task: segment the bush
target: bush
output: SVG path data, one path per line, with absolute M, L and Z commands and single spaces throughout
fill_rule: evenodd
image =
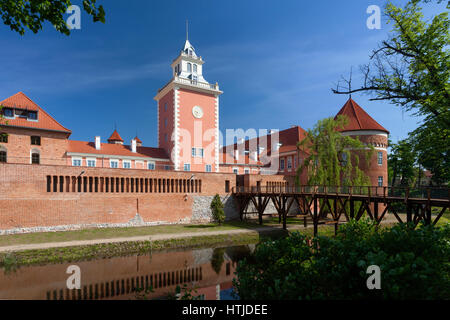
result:
M 234 281 L 235 290 L 241 299 L 450 299 L 450 225 L 440 228 L 429 226 L 422 226 L 415 230 L 405 224 L 401 224 L 377 231 L 375 225 L 366 221 L 352 221 L 341 227 L 336 238 L 318 237 L 311 240 L 299 233 L 294 233 L 289 237 L 280 240 L 261 243 L 250 258 L 240 262 L 237 268 L 237 277 Z M 369 290 L 366 285 L 367 278 L 371 275 L 365 272 L 370 265 L 378 265 L 381 270 L 381 290 Z
M 211 203 L 210 207 L 212 211 L 213 219 L 221 225 L 225 220 L 224 206 L 218 194 L 216 194 L 213 199 Z

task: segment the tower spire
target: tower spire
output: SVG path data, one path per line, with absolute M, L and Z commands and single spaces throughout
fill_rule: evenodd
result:
M 189 30 L 188 19 L 186 19 L 186 39 L 188 42 L 188 34 Z

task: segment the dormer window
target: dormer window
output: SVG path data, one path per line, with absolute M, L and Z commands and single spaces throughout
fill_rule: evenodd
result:
M 14 112 L 17 117 L 27 118 L 28 116 L 28 111 L 23 109 L 15 109 L 15 112 Z
M 38 118 L 38 112 L 36 111 L 29 111 L 24 109 L 4 108 L 3 108 L 2 112 L 4 117 L 7 118 L 12 118 L 16 117 L 25 118 L 28 120 L 37 120 Z
M 35 111 L 29 111 L 28 114 L 28 119 L 31 120 L 37 120 L 37 112 Z
M 6 117 L 8 117 L 12 118 L 14 116 L 13 109 L 9 108 L 4 108 L 3 111 L 3 115 Z

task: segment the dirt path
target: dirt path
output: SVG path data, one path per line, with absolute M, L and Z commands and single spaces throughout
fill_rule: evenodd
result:
M 22 244 L 0 247 L 0 252 L 7 252 L 40 249 L 75 246 L 91 245 L 96 244 L 142 241 L 148 241 L 165 240 L 196 237 L 211 236 L 229 234 L 256 233 L 263 231 L 275 230 L 280 228 L 261 227 L 261 228 L 248 229 L 228 230 L 217 231 L 201 232 L 177 233 L 173 234 L 162 234 L 130 237 L 84 240 L 60 242 L 54 242 L 30 244 Z M 288 228 L 291 230 L 296 228 Z
M 210 236 L 229 234 L 257 233 L 266 231 L 280 230 L 281 226 L 270 226 L 266 225 L 266 226 L 250 229 L 226 230 L 219 231 L 199 232 L 179 233 L 150 235 L 129 237 L 98 239 L 84 240 L 60 242 L 53 242 L 29 244 L 22 244 L 7 246 L 0 246 L 0 252 L 11 252 L 29 250 L 54 248 L 76 246 L 90 245 L 110 243 L 115 243 L 139 241 L 147 241 L 166 240 L 197 237 Z M 306 229 L 301 225 L 288 225 L 288 230 L 290 231 Z M 382 221 L 383 224 L 396 222 L 395 217 L 390 217 L 387 219 Z M 310 223 L 307 228 L 311 228 L 314 226 Z

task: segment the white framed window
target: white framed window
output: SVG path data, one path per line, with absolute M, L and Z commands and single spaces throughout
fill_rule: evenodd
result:
M 244 168 L 244 174 L 250 174 L 250 169 L 248 168 Z
M 144 168 L 144 163 L 145 162 L 141 161 L 136 160 L 135 163 L 135 168 Z
M 187 72 L 190 72 L 188 73 L 192 72 L 192 65 L 193 64 L 189 63 L 187 65 Z
M 195 64 L 193 64 L 193 72 L 196 73 L 197 73 L 197 65 Z
M 147 168 L 149 169 L 147 170 L 155 170 L 155 163 L 153 162 L 148 162 Z
M 94 158 L 88 158 L 86 161 L 87 166 L 90 167 L 96 167 L 96 159 Z
M 212 172 L 212 165 L 208 165 L 207 163 L 206 168 L 206 172 Z
M 82 162 L 82 159 L 80 158 L 72 158 L 72 166 L 81 166 Z
M 294 156 L 294 168 L 298 167 L 297 166 L 297 156 Z
M 288 157 L 287 160 L 287 167 L 289 170 L 292 169 L 292 157 Z
M 233 173 L 235 174 L 239 174 L 239 169 L 236 167 L 233 168 Z
M 191 170 L 190 165 L 191 164 L 184 164 L 184 171 L 190 171 Z
M 31 164 L 40 164 L 40 153 L 39 149 L 32 149 L 30 152 L 30 158 Z
M 123 165 L 123 168 L 130 169 L 131 167 L 131 161 L 122 160 L 124 161 L 122 161 Z
M 164 170 L 170 170 L 171 169 L 169 165 L 164 165 Z
M 285 160 L 284 159 L 280 159 L 280 169 L 283 170 L 285 169 Z
M 110 160 L 110 167 L 113 168 L 118 168 L 119 164 L 119 161 L 114 159 L 115 160 Z
M 377 155 L 377 159 L 378 165 L 382 165 L 383 163 L 383 154 L 382 152 L 378 152 Z
M 381 186 L 379 187 L 383 186 L 383 176 L 378 176 L 378 186 Z
M 191 148 L 191 153 L 192 157 L 199 157 L 203 158 L 204 156 L 204 149 L 202 148 Z

